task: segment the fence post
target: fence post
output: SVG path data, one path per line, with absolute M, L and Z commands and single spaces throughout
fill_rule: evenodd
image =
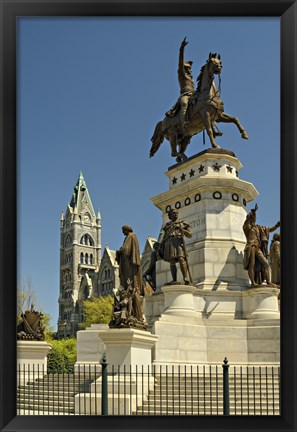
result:
M 229 391 L 229 367 L 228 360 L 225 356 L 222 367 L 223 367 L 223 415 L 230 415 L 230 410 Z
M 108 391 L 107 372 L 107 367 L 108 365 L 105 354 L 104 354 L 101 361 L 102 371 L 102 391 L 101 410 L 101 415 L 107 416 L 108 414 Z

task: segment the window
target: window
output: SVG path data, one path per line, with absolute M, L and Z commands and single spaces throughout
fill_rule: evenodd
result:
M 94 246 L 94 242 L 92 238 L 89 234 L 84 234 L 86 235 L 83 235 L 80 241 L 80 244 L 91 246 Z
M 80 258 L 80 263 L 83 263 L 84 261 L 84 255 L 81 251 Z
M 88 253 L 86 253 L 85 256 L 85 263 L 88 264 L 88 260 L 89 256 L 88 258 Z
M 93 256 L 94 255 L 90 254 L 90 264 L 93 265 Z
M 65 240 L 65 247 L 70 247 L 71 245 L 72 240 L 70 234 L 68 234 Z

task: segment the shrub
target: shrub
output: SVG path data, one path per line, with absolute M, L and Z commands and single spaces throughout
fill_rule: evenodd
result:
M 73 373 L 73 367 L 76 361 L 76 339 L 74 338 L 62 340 L 54 340 L 47 338 L 47 341 L 52 345 L 52 349 L 48 355 L 48 373 Z

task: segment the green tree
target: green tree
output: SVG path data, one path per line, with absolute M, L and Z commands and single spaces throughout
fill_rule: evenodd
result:
M 78 325 L 82 329 L 84 329 L 92 324 L 107 324 L 111 321 L 113 309 L 113 296 L 110 295 L 106 296 L 95 297 L 93 295 L 90 299 L 83 301 L 83 306 L 84 322 Z
M 52 345 L 52 348 L 48 355 L 48 373 L 72 373 L 74 365 L 76 361 L 77 346 L 76 339 L 72 338 L 60 340 L 52 340 L 48 334 L 46 341 Z

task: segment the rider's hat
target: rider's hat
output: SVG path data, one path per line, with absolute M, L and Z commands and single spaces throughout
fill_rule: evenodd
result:
M 184 62 L 184 66 L 190 66 L 191 67 L 193 63 L 194 62 L 188 60 Z

